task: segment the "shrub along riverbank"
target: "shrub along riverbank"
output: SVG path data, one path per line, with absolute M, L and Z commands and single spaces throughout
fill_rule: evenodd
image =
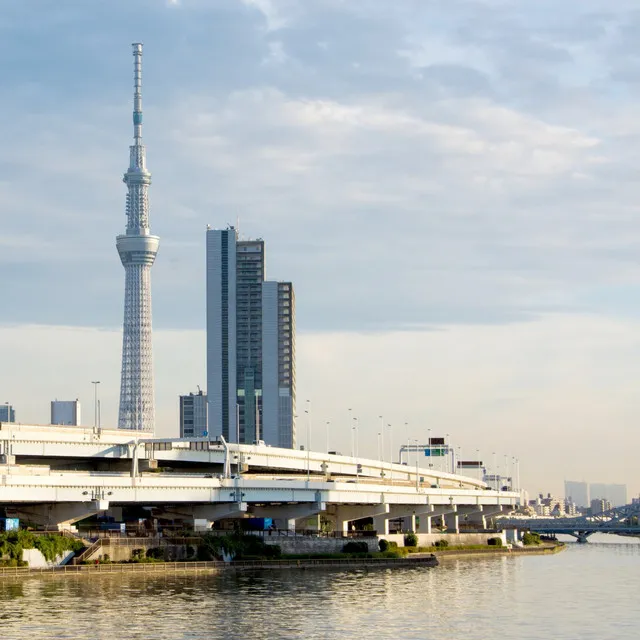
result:
M 0 566 L 18 567 L 27 565 L 22 558 L 24 549 L 38 549 L 48 562 L 52 562 L 58 557 L 69 551 L 79 552 L 85 547 L 80 540 L 76 540 L 60 535 L 34 535 L 31 531 L 20 531 L 0 533 Z

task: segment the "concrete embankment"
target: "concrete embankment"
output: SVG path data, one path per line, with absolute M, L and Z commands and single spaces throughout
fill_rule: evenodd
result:
M 438 559 L 431 554 L 412 558 L 355 558 L 333 559 L 288 559 L 257 561 L 236 561 L 229 563 L 218 561 L 135 563 L 112 563 L 88 565 L 70 565 L 51 568 L 7 567 L 0 567 L 0 579 L 8 578 L 42 576 L 79 575 L 91 576 L 116 573 L 121 574 L 141 573 L 146 574 L 177 573 L 195 572 L 201 573 L 244 572 L 269 570 L 312 569 L 352 569 L 363 568 L 372 569 L 383 568 L 434 567 L 438 565 Z

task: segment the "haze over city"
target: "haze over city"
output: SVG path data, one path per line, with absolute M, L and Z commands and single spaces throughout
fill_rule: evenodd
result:
M 311 399 L 312 443 L 323 444 L 327 420 L 332 448 L 350 451 L 349 407 L 360 420 L 360 453 L 376 457 L 380 415 L 392 426 L 394 443 L 448 434 L 465 457 L 518 456 L 523 488 L 563 493 L 563 479 L 627 483 L 630 497 L 639 493 L 640 267 L 638 68 L 632 53 L 640 31 L 640 20 L 631 1 L 575 0 L 441 2 L 216 0 L 15 3 L 1 0 L 0 53 L 7 61 L 1 113 L 0 274 L 4 304 L 0 332 L 0 401 L 15 405 L 20 422 L 48 423 L 49 400 L 78 397 L 92 416 L 93 380 L 99 380 L 103 424 L 116 426 L 120 377 L 123 274 L 114 241 L 125 225 L 123 172 L 131 135 L 130 42 L 145 43 L 145 139 L 152 178 L 152 229 L 163 239 L 153 273 L 157 434 L 178 436 L 178 395 L 205 385 L 205 226 L 239 225 L 241 236 L 266 239 L 268 277 L 291 279 L 296 284 L 298 408 Z M 303 419 L 299 420 L 299 441 L 305 443 Z

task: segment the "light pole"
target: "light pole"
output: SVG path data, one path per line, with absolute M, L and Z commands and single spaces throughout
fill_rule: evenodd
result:
M 98 386 L 100 383 L 100 381 L 91 381 L 94 386 L 94 429 L 98 429 Z
M 391 424 L 386 424 L 389 429 L 389 438 L 390 460 L 390 479 L 392 482 L 393 478 L 393 438 L 392 440 L 393 435 L 392 426 Z
M 358 417 L 354 417 L 353 419 L 355 424 L 355 457 L 358 458 L 359 456 L 359 421 Z
M 497 453 L 493 452 L 493 468 L 494 484 L 494 488 L 497 492 L 497 480 L 496 465 L 497 467 L 496 458 L 496 454 Z
M 329 431 L 330 421 L 326 421 L 326 425 L 325 423 L 326 429 L 325 435 L 326 437 L 326 452 L 328 455 L 329 445 Z
M 415 439 L 416 453 L 415 457 L 416 465 L 416 491 L 420 490 L 419 489 L 419 484 L 418 457 L 418 446 L 419 442 L 418 439 Z
M 379 418 L 381 422 L 381 440 L 382 438 L 381 447 L 381 461 L 384 461 L 385 457 L 384 448 L 384 427 L 385 425 L 384 420 L 382 415 L 380 415 Z
M 382 463 L 381 444 L 381 437 L 382 433 L 378 431 L 377 436 L 378 458 L 378 462 Z
M 348 407 L 348 424 L 351 428 L 351 457 L 355 457 L 355 453 L 354 434 L 353 430 L 352 413 L 352 409 Z
M 409 445 L 410 441 L 409 436 L 409 426 L 408 421 L 404 423 L 407 441 L 407 465 L 409 465 L 410 461 L 410 454 L 409 456 L 410 449 Z M 399 461 L 402 462 L 402 460 Z
M 307 415 L 307 481 L 311 480 L 310 479 L 310 420 L 311 422 L 310 413 L 310 400 L 306 400 L 307 408 L 305 412 Z

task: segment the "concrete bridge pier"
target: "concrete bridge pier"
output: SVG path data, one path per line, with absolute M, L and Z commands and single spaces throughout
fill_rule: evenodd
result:
M 431 518 L 434 512 L 434 508 L 431 504 L 417 508 L 415 514 L 416 518 L 414 521 L 417 527 L 413 530 L 417 533 L 428 534 L 432 532 L 431 526 L 433 522 Z
M 459 515 L 457 506 L 453 505 L 448 513 L 443 514 L 443 517 L 447 532 L 456 534 L 460 533 L 459 522 Z
M 432 504 L 430 511 L 426 511 L 424 518 L 429 523 L 422 526 L 423 517 L 420 515 L 420 533 L 432 533 L 433 521 L 434 518 L 441 518 L 442 527 L 448 530 L 453 529 L 457 532 L 459 532 L 457 505 L 441 505 L 433 506 Z
M 380 514 L 373 517 L 373 526 L 379 535 L 389 535 L 389 520 L 393 519 L 402 518 L 405 520 L 403 528 L 413 531 L 415 530 L 416 505 L 389 505 L 389 510 L 385 513 Z
M 355 520 L 383 515 L 389 513 L 389 504 L 382 504 L 362 505 L 335 505 L 332 515 L 335 517 L 336 527 L 336 531 L 346 535 L 349 530 L 349 524 Z
M 495 513 L 499 513 L 502 511 L 488 511 L 486 506 L 480 505 L 463 505 L 458 507 L 458 514 L 462 517 L 462 521 L 479 529 L 484 530 L 487 528 L 487 524 L 486 519 L 488 515 L 495 515 Z
M 71 503 L 58 503 L 22 506 L 12 509 L 16 517 L 33 524 L 47 528 L 56 528 L 60 530 L 70 529 L 73 524 L 88 517 L 101 513 L 109 509 L 109 501 L 100 499 L 85 502 Z
M 569 534 L 576 538 L 577 543 L 581 544 L 585 544 L 588 542 L 588 538 L 595 532 L 593 531 L 579 531 Z

